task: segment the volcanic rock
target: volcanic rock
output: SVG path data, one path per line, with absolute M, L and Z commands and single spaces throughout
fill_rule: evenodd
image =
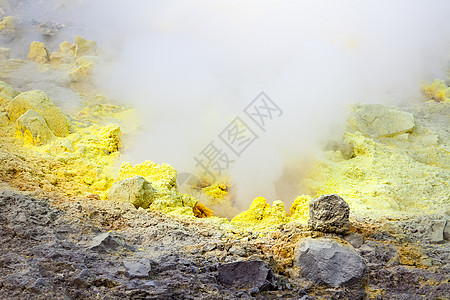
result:
M 357 248 L 361 247 L 364 242 L 364 238 L 361 234 L 355 233 L 351 233 L 344 237 L 344 238 L 347 242 L 351 244 L 354 248 Z
M 317 284 L 326 285 L 334 287 L 344 286 L 351 287 L 360 287 L 367 270 L 366 266 L 363 260 L 351 246 L 338 243 L 336 240 L 323 238 L 319 239 L 305 238 L 300 241 L 295 250 L 294 255 L 294 265 L 300 268 L 301 276 L 308 280 L 312 281 Z
M 220 282 L 226 285 L 244 289 L 252 289 L 256 288 L 261 291 L 272 289 L 276 286 L 274 275 L 271 269 L 262 261 L 242 261 L 218 265 L 218 278 Z
M 42 115 L 46 121 L 49 127 L 56 136 L 61 137 L 66 137 L 69 133 L 69 124 L 65 115 L 55 106 L 46 93 L 40 90 L 33 90 L 21 93 L 10 102 L 7 108 L 7 114 L 11 121 L 18 119 L 25 112 L 30 109 L 34 109 Z
M 150 261 L 147 259 L 143 259 L 139 261 L 124 261 L 123 263 L 126 270 L 126 271 L 125 275 L 129 278 L 131 279 L 136 278 L 148 278 L 150 270 L 151 270 Z
M 347 232 L 350 224 L 349 217 L 349 213 L 350 209 L 348 204 L 339 196 L 335 194 L 330 195 L 323 195 L 310 201 L 309 206 L 309 213 L 310 217 L 308 221 L 308 224 L 311 229 L 324 232 L 337 233 L 341 234 Z
M 89 249 L 94 250 L 100 252 L 113 252 L 117 250 L 132 250 L 131 246 L 125 243 L 124 239 L 119 235 L 115 233 L 111 232 L 107 232 L 99 235 L 94 238 L 89 247 Z
M 18 134 L 24 139 L 24 143 L 30 144 L 38 146 L 42 145 L 46 143 L 55 137 L 55 136 L 49 128 L 45 120 L 41 114 L 33 109 L 30 109 L 16 120 Z
M 91 272 L 87 269 L 84 269 L 80 271 L 80 272 L 74 279 L 72 282 L 73 285 L 76 286 L 84 288 L 89 286 L 89 281 L 90 281 L 92 276 Z
M 109 192 L 109 200 L 114 201 L 123 202 L 127 202 L 133 204 L 136 208 L 140 207 L 144 208 L 148 208 L 149 206 L 154 200 L 156 196 L 156 191 L 151 182 L 147 181 L 144 177 L 138 175 L 131 178 L 128 178 L 114 183 Z

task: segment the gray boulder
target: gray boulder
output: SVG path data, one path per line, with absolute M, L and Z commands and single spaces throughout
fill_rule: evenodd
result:
M 125 275 L 129 278 L 131 279 L 136 278 L 147 278 L 149 277 L 149 273 L 151 269 L 150 261 L 147 259 L 143 259 L 139 261 L 124 261 L 123 263 L 126 270 Z
M 431 220 L 430 222 L 429 220 L 429 225 L 426 234 L 426 236 L 431 243 L 444 243 L 445 241 L 445 230 L 447 221 L 445 220 Z
M 255 261 L 242 261 L 218 265 L 218 278 L 221 283 L 228 286 L 232 286 L 237 288 L 241 288 L 262 291 L 272 289 L 276 287 L 274 275 L 271 269 L 262 261 L 257 260 Z
M 342 234 L 347 232 L 350 226 L 349 215 L 350 209 L 348 204 L 339 196 L 335 194 L 330 195 L 323 195 L 310 201 L 309 206 L 309 217 L 308 224 L 310 229 L 323 232 L 338 233 Z
M 109 252 L 107 253 L 113 252 L 117 250 L 133 250 L 133 247 L 127 244 L 121 236 L 113 232 L 107 232 L 96 236 L 90 244 L 89 249 L 99 252 Z
M 147 181 L 144 177 L 140 176 L 134 176 L 134 177 L 125 179 L 114 183 L 109 192 L 109 200 L 113 201 L 122 202 L 127 202 L 133 204 L 136 208 L 141 207 L 145 209 L 152 203 L 156 196 L 156 191 L 151 182 Z
M 363 245 L 364 241 L 364 237 L 360 234 L 356 233 L 351 233 L 344 237 L 344 240 L 351 244 L 354 248 L 359 248 Z
M 338 243 L 336 240 L 323 238 L 319 239 L 305 238 L 300 241 L 295 250 L 294 255 L 294 265 L 300 269 L 301 276 L 308 280 L 312 281 L 317 284 L 335 287 L 344 286 L 352 288 L 357 288 L 362 286 L 362 282 L 367 270 L 366 266 L 363 260 L 351 246 Z

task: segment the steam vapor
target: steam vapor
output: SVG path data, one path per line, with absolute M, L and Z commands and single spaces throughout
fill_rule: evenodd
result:
M 288 203 L 303 192 L 289 176 L 302 176 L 309 157 L 326 141 L 342 131 L 348 104 L 358 102 L 379 103 L 395 105 L 418 98 L 421 83 L 444 75 L 443 65 L 450 50 L 450 2 L 444 0 L 422 1 L 197 1 L 102 1 L 69 2 L 47 10 L 60 15 L 41 15 L 42 20 L 55 18 L 71 20 L 64 33 L 71 41 L 76 33 L 93 40 L 113 54 L 114 60 L 98 69 L 97 82 L 113 98 L 135 106 L 144 119 L 141 136 L 123 159 L 136 163 L 149 159 L 158 162 L 168 162 L 181 172 L 194 172 L 196 163 L 194 159 L 236 116 L 244 116 L 243 109 L 263 90 L 283 111 L 283 115 L 269 122 L 265 132 L 257 131 L 259 138 L 246 149 L 240 157 L 235 157 L 229 171 L 236 188 L 236 207 L 245 210 L 255 196 L 264 196 L 270 201 L 280 199 Z M 280 178 L 286 178 L 283 188 L 276 188 Z

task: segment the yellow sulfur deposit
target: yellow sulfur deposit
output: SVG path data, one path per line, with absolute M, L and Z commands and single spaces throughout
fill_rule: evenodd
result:
M 71 43 L 67 41 L 63 41 L 59 46 L 59 53 L 63 54 L 64 55 L 75 56 L 76 49 L 76 45 Z
M 83 80 L 82 79 L 88 78 L 92 74 L 92 70 L 94 65 L 97 60 L 97 56 L 82 56 L 77 59 L 74 67 L 70 73 L 69 74 L 72 82 Z
M 69 133 L 69 124 L 65 115 L 54 105 L 45 92 L 38 90 L 34 90 L 21 93 L 8 103 L 7 114 L 11 121 L 13 121 L 17 119 L 29 109 L 34 109 L 42 115 L 46 121 L 49 127 L 56 136 L 63 137 L 67 136 Z
M 261 197 L 256 197 L 253 201 L 249 209 L 239 214 L 231 220 L 231 224 L 237 226 L 238 228 L 255 231 L 268 230 L 272 229 L 278 225 L 284 223 L 288 221 L 284 207 L 283 201 L 278 200 L 274 201 L 272 207 L 267 202 L 265 198 Z
M 212 217 L 213 215 L 213 211 L 205 206 L 205 205 L 201 203 L 197 203 L 193 208 L 193 212 L 195 217 L 201 218 L 205 218 Z
M 75 38 L 75 54 L 78 58 L 79 57 L 87 55 L 96 55 L 97 47 L 97 45 L 95 41 L 88 40 L 78 35 Z
M 155 187 L 165 189 L 176 189 L 177 185 L 176 178 L 177 180 L 177 171 L 173 167 L 166 163 L 160 164 L 148 160 L 140 164 L 137 164 L 133 167 L 131 163 L 123 162 L 119 170 L 118 181 L 126 178 L 130 178 L 136 175 L 142 176 L 152 183 Z
M 59 46 L 59 51 L 57 52 L 53 52 L 50 56 L 50 62 L 55 65 L 68 64 L 74 64 L 75 62 L 75 55 L 76 45 L 71 43 L 67 41 L 63 41 Z
M 219 183 L 214 183 L 214 184 L 204 188 L 202 188 L 202 192 L 206 195 L 207 195 L 210 200 L 211 205 L 212 204 L 221 203 L 224 199 L 227 195 L 228 197 L 227 186 L 223 183 L 221 183 L 217 182 Z
M 424 93 L 430 100 L 438 102 L 450 102 L 450 87 L 442 80 L 435 79 L 431 85 L 422 87 Z
M 49 129 L 45 120 L 41 114 L 33 109 L 29 109 L 29 110 L 18 118 L 16 123 L 17 127 L 16 131 L 19 139 L 23 139 L 24 143 L 33 145 L 38 146 L 42 145 L 46 143 L 55 137 L 52 131 Z
M 194 212 L 193 209 L 199 201 L 194 197 L 187 194 L 180 194 L 177 190 L 177 172 L 173 167 L 166 163 L 160 164 L 150 161 L 146 161 L 133 167 L 129 162 L 124 162 L 119 169 L 118 181 L 138 175 L 143 177 L 151 182 L 152 186 L 154 186 L 158 195 L 150 206 L 150 209 L 158 210 L 168 213 L 172 213 L 193 216 Z
M 5 107 L 17 94 L 17 93 L 11 86 L 6 83 L 2 81 L 0 81 L 0 106 Z
M 20 23 L 19 19 L 13 16 L 6 16 L 0 20 L 0 32 L 2 35 L 4 41 L 8 42 L 14 40 L 16 36 L 16 30 L 18 26 Z
M 314 196 L 336 193 L 343 197 L 349 204 L 353 212 L 370 215 L 380 215 L 399 216 L 412 213 L 438 212 L 449 203 L 450 170 L 449 141 L 449 136 L 445 129 L 448 125 L 448 113 L 450 106 L 446 103 L 430 103 L 415 115 L 417 122 L 409 132 L 401 132 L 387 137 L 371 138 L 367 132 L 363 133 L 357 131 L 345 133 L 344 143 L 350 146 L 353 150 L 349 157 L 339 150 L 326 152 L 324 158 L 317 161 L 316 167 L 310 177 L 305 182 Z M 441 130 L 437 127 L 430 128 L 426 127 L 428 118 L 420 115 L 431 112 L 435 115 L 441 114 L 443 122 Z M 388 123 L 382 127 L 390 127 Z M 369 132 L 373 132 L 374 128 L 370 128 Z
M 309 217 L 309 201 L 312 200 L 312 197 L 308 195 L 301 195 L 296 198 L 290 209 L 290 220 L 293 221 L 299 222 L 303 224 L 306 224 Z
M 17 25 L 19 21 L 13 16 L 6 16 L 8 17 L 4 17 L 0 22 L 0 32 L 4 30 L 10 29 L 14 30 Z
M 227 178 L 206 187 L 202 188 L 202 194 L 200 194 L 201 200 L 205 205 L 214 211 L 216 216 L 222 217 L 231 218 L 239 212 L 233 207 L 231 197 L 228 192 L 230 185 Z
M 65 138 L 59 138 L 43 146 L 32 150 L 37 151 L 43 154 L 47 154 L 65 164 L 64 170 L 57 174 L 58 178 L 68 180 L 65 184 L 67 188 L 74 190 L 74 194 L 92 193 L 99 194 L 102 199 L 106 199 L 109 189 L 114 181 L 114 166 L 119 157 L 120 129 L 118 125 L 114 124 L 102 125 L 104 126 L 94 125 L 84 127 L 76 128 L 76 131 Z
M 45 63 L 49 62 L 49 53 L 44 44 L 44 43 L 39 42 L 35 41 L 31 43 L 29 52 L 28 57 L 29 60 L 34 61 L 40 63 Z

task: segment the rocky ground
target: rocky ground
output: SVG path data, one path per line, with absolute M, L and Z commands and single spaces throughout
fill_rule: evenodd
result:
M 305 226 L 293 223 L 281 225 L 277 230 L 269 234 L 226 232 L 199 219 L 188 219 L 181 217 L 170 217 L 162 213 L 135 208 L 128 204 L 79 198 L 67 203 L 58 197 L 45 196 L 40 198 L 5 190 L 0 193 L 0 221 L 2 225 L 0 240 L 1 254 L 0 299 L 7 299 L 267 299 L 448 299 L 450 287 L 449 278 L 450 263 L 449 233 L 444 220 L 434 220 L 431 216 L 418 220 L 370 223 L 364 220 L 351 220 L 349 234 L 326 233 L 308 230 Z

